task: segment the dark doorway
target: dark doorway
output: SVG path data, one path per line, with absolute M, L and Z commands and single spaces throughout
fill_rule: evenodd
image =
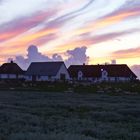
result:
M 66 77 L 66 75 L 64 74 L 60 74 L 60 80 L 61 80 L 65 81 Z
M 36 81 L 36 75 L 33 75 L 32 77 L 32 81 Z

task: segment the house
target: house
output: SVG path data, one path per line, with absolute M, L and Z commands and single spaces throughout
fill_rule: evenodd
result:
M 109 81 L 113 82 L 118 81 L 128 81 L 135 80 L 137 77 L 130 69 L 126 64 L 109 64 L 107 65 L 71 65 L 68 69 L 70 76 L 73 80 L 84 81 L 96 82 Z
M 9 63 L 5 63 L 1 65 L 0 70 L 0 79 L 2 80 L 4 80 L 17 79 L 15 80 L 19 79 L 23 79 L 24 77 L 24 72 L 17 64 L 12 61 Z
M 64 63 L 65 62 L 34 62 L 30 64 L 29 69 L 28 67 L 26 74 L 25 72 L 26 81 L 49 81 L 64 80 L 69 80 L 70 78 L 68 71 Z

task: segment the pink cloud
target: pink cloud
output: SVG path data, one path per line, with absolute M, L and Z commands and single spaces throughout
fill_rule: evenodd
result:
M 136 47 L 138 48 L 133 48 L 124 50 L 120 50 L 112 53 L 112 56 L 122 58 L 133 58 L 140 57 L 140 47 Z
M 30 16 L 24 17 L 19 18 L 21 19 L 17 19 L 13 21 L 9 22 L 6 24 L 0 26 L 0 34 L 1 34 L 0 38 L 0 42 L 2 42 L 14 37 L 15 37 L 20 34 L 21 34 L 38 25 L 44 21 L 47 20 L 56 14 L 57 10 L 54 11 L 40 12 Z

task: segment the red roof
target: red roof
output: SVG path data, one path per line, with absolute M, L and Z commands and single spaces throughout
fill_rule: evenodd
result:
M 126 64 L 110 64 L 108 65 L 71 65 L 68 69 L 69 72 L 71 77 L 74 78 L 75 76 L 75 79 L 78 75 L 78 72 L 81 71 L 82 71 L 84 77 L 101 77 L 101 73 L 102 71 L 100 70 L 106 70 L 108 74 L 109 77 L 131 77 L 135 78 L 137 77 L 130 69 Z

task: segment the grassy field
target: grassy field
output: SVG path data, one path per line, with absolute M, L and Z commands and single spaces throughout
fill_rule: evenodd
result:
M 11 91 L 0 91 L 0 140 L 58 140 L 140 140 L 140 94 L 132 95 L 121 94 L 117 95 L 103 94 L 90 94 L 84 93 L 80 94 L 72 93 L 51 93 L 43 92 Z

